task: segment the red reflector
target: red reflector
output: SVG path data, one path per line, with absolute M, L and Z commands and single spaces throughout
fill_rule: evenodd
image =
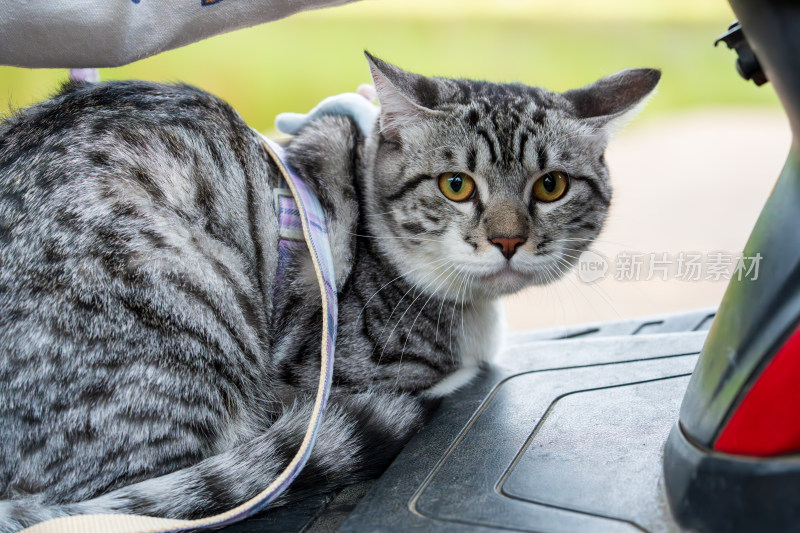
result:
M 797 328 L 763 371 L 727 423 L 714 445 L 714 449 L 725 453 L 755 456 L 771 456 L 800 451 L 800 328 Z

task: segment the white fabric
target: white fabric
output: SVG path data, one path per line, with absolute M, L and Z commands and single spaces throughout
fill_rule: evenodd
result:
M 375 89 L 370 85 L 363 85 L 358 88 L 359 93 L 345 93 L 328 97 L 324 99 L 306 114 L 284 112 L 277 116 L 275 122 L 276 128 L 284 134 L 295 135 L 307 124 L 325 115 L 333 115 L 348 116 L 353 118 L 363 135 L 369 136 L 377 120 L 379 108 L 371 102 L 375 97 Z
M 0 0 L 0 64 L 28 67 L 80 68 L 118 66 L 222 33 L 279 19 L 301 11 L 348 3 L 355 0 Z

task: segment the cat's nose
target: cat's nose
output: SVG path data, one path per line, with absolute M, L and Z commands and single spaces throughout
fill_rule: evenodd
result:
M 509 261 L 515 253 L 518 247 L 524 243 L 525 239 L 518 237 L 507 238 L 507 237 L 491 238 L 492 244 L 498 248 Z

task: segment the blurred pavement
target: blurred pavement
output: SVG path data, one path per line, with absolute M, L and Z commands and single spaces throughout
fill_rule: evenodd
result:
M 722 298 L 727 282 L 723 280 L 688 281 L 676 279 L 678 254 L 700 252 L 708 263 L 717 262 L 706 255 L 718 251 L 740 253 L 785 161 L 791 139 L 787 121 L 779 110 L 732 108 L 686 112 L 639 123 L 635 121 L 616 136 L 606 153 L 615 194 L 605 230 L 592 248 L 608 258 L 609 269 L 605 278 L 588 285 L 574 272 L 554 285 L 532 288 L 505 299 L 505 307 L 510 330 L 519 330 L 612 319 L 717 305 Z M 665 252 L 670 266 L 666 281 L 662 281 L 663 272 L 657 270 L 648 282 L 650 258 L 645 255 L 639 280 L 620 280 L 620 252 L 630 255 L 656 253 L 659 260 Z M 707 278 L 707 264 L 701 277 Z

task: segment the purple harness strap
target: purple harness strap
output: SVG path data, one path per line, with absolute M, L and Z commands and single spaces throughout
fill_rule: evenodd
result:
M 274 206 L 279 220 L 278 265 L 274 285 L 274 292 L 278 293 L 287 266 L 295 250 L 302 249 L 307 247 L 303 233 L 299 209 L 286 180 L 282 176 L 280 187 L 273 189 Z
M 323 309 L 323 327 L 321 347 L 321 374 L 314 408 L 304 440 L 290 464 L 268 488 L 256 497 L 232 510 L 222 514 L 197 521 L 188 526 L 166 529 L 164 533 L 183 531 L 200 527 L 217 527 L 239 521 L 260 511 L 277 498 L 294 480 L 308 461 L 324 415 L 329 395 L 333 371 L 338 306 L 332 255 L 325 219 L 325 214 L 316 196 L 293 171 L 286 161 L 283 147 L 261 135 L 265 148 L 280 170 L 283 178 L 280 188 L 274 190 L 276 212 L 279 218 L 281 239 L 278 244 L 280 256 L 276 281 L 276 287 L 282 276 L 290 250 L 305 246 L 309 249 L 320 286 Z
M 311 440 L 307 446 L 302 445 L 295 458 L 287 469 L 288 473 L 280 484 L 269 494 L 262 494 L 258 502 L 254 502 L 237 517 L 215 524 L 220 525 L 240 520 L 257 512 L 265 507 L 282 493 L 298 475 L 308 460 L 324 415 L 330 391 L 333 369 L 337 322 L 338 298 L 335 282 L 333 257 L 327 230 L 324 210 L 315 195 L 287 164 L 285 152 L 280 145 L 261 135 L 265 147 L 282 173 L 281 187 L 273 191 L 280 228 L 279 262 L 275 285 L 278 286 L 290 250 L 307 245 L 312 258 L 320 286 L 323 307 L 322 360 L 320 382 L 313 415 L 307 433 Z

